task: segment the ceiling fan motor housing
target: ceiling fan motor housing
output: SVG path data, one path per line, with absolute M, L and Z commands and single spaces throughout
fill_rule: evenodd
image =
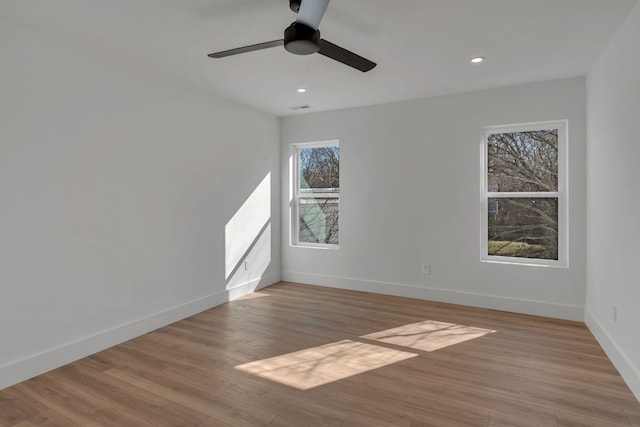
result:
M 285 29 L 284 36 L 284 43 L 285 49 L 291 53 L 298 55 L 307 55 L 315 53 L 320 49 L 320 31 L 300 23 L 295 22 Z

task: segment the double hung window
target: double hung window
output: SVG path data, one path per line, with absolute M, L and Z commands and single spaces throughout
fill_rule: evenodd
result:
M 294 191 L 293 228 L 294 244 L 304 246 L 313 246 L 337 248 L 339 241 L 339 201 L 340 185 L 339 181 L 340 161 L 339 142 L 333 141 L 329 142 L 298 144 L 294 145 Z
M 551 266 L 564 266 L 567 262 L 566 175 L 567 127 L 566 121 L 557 121 L 508 126 L 485 127 L 483 146 L 483 213 L 482 260 L 498 261 Z

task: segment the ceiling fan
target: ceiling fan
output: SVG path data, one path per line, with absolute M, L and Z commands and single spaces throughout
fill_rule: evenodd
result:
M 290 0 L 290 9 L 297 14 L 297 20 L 284 30 L 284 38 L 209 54 L 210 58 L 220 58 L 284 45 L 285 49 L 289 52 L 298 55 L 306 55 L 317 53 L 340 62 L 363 72 L 369 71 L 375 67 L 376 63 L 332 43 L 320 37 L 319 25 L 330 0 Z

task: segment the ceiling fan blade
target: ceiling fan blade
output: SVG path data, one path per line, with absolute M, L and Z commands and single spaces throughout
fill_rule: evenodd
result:
M 296 22 L 300 23 L 317 30 L 330 0 L 302 0 L 300 5 Z
M 208 56 L 212 58 L 221 58 L 238 54 L 255 51 L 275 47 L 284 45 L 284 40 L 282 39 L 267 42 L 250 45 L 209 54 Z
M 377 64 L 363 57 L 323 39 L 320 39 L 320 49 L 318 53 L 361 71 L 366 72 L 374 68 Z

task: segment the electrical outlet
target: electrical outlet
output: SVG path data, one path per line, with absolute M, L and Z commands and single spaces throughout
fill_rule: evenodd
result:
M 249 262 L 250 261 L 246 260 L 244 262 L 244 269 L 245 271 L 249 270 Z
M 423 264 L 422 269 L 423 274 L 428 275 L 432 274 L 431 273 L 431 265 L 429 264 Z
M 614 305 L 612 307 L 612 318 L 614 322 L 617 322 L 617 307 L 618 306 Z

